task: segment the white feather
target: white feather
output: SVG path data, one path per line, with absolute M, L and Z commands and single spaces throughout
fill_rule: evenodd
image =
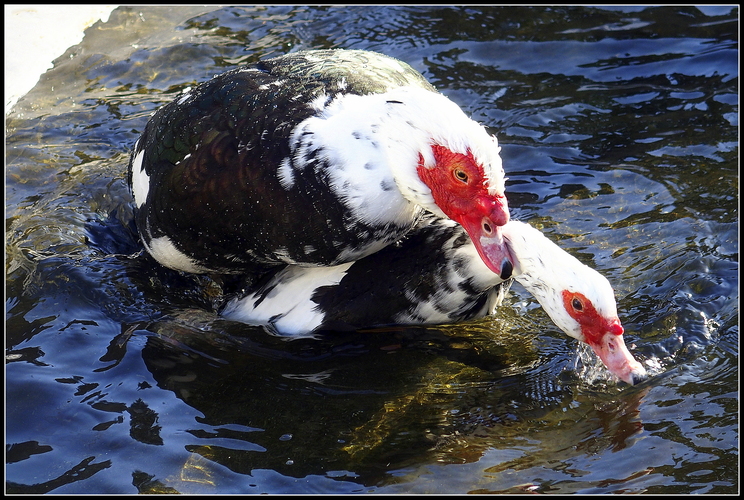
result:
M 503 236 L 516 258 L 514 273 L 517 281 L 535 297 L 557 326 L 569 335 L 583 341 L 580 325 L 569 315 L 564 306 L 562 293 L 565 289 L 571 292 L 580 292 L 590 300 L 599 314 L 606 318 L 617 317 L 616 303 L 613 290 L 608 280 L 597 271 L 583 264 L 576 258 L 559 247 L 540 232 L 528 224 L 513 220 L 503 226 Z
M 400 87 L 384 93 L 361 96 L 349 94 L 338 96 L 326 105 L 327 96 L 320 96 L 309 104 L 320 113 L 303 121 L 295 128 L 291 140 L 294 169 L 306 168 L 303 158 L 314 153 L 335 167 L 329 170 L 331 188 L 357 219 L 367 223 L 387 223 L 411 218 L 418 205 L 442 217 L 441 209 L 435 204 L 429 188 L 418 176 L 417 167 L 421 154 L 427 167 L 434 166 L 433 144 L 439 144 L 457 153 L 471 152 L 484 169 L 491 194 L 504 194 L 504 174 L 497 141 L 480 125 L 465 115 L 457 105 L 441 94 L 416 87 Z M 283 163 L 281 174 L 282 182 L 289 185 L 290 174 Z M 394 182 L 397 189 L 388 189 Z
M 286 335 L 297 337 L 309 334 L 323 323 L 324 314 L 316 309 L 317 304 L 310 299 L 318 287 L 338 285 L 352 263 L 348 263 L 337 266 L 327 267 L 310 267 L 288 266 L 272 278 L 269 292 L 264 295 L 261 291 L 231 300 L 226 305 L 221 314 L 229 319 L 253 325 L 270 325 L 273 331 Z
M 167 267 L 193 273 L 203 273 L 207 270 L 197 264 L 192 259 L 176 248 L 176 247 L 169 238 L 164 236 L 149 240 L 143 239 L 143 242 L 147 250 L 158 262 Z
M 146 201 L 149 190 L 149 186 L 150 178 L 142 167 L 145 151 L 141 149 L 135 156 L 132 162 L 132 190 L 136 207 L 140 208 Z M 135 144 L 135 152 L 137 149 L 137 144 Z

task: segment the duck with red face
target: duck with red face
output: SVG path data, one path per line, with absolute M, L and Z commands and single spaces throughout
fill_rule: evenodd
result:
M 517 257 L 515 271 L 516 278 L 538 301 L 556 325 L 571 337 L 588 344 L 611 372 L 622 380 L 632 385 L 646 379 L 646 370 L 629 352 L 624 341 L 624 329 L 618 316 L 614 292 L 608 280 L 595 270 L 585 265 L 550 241 L 534 228 L 526 229 L 515 222 L 503 233 L 507 244 Z
M 423 156 L 419 158 L 418 175 L 431 188 L 432 197 L 437 205 L 447 217 L 459 223 L 469 234 L 483 262 L 494 272 L 505 279 L 511 275 L 513 267 L 513 258 L 504 244 L 500 228 L 509 221 L 507 202 L 502 190 L 485 178 L 484 170 L 470 152 L 466 155 L 455 153 L 444 147 L 436 145 L 432 147 L 436 161 L 436 168 L 425 168 Z
M 500 229 L 510 219 L 504 191 L 504 175 L 497 140 L 407 64 L 381 54 L 352 50 L 318 50 L 289 54 L 224 73 L 185 93 L 153 114 L 135 146 L 130 163 L 130 180 L 135 202 L 137 227 L 148 252 L 164 266 L 188 272 L 242 273 L 277 265 L 329 266 L 356 261 L 404 238 L 426 212 L 461 223 L 471 237 L 487 267 L 506 279 L 514 267 Z
M 428 253 L 447 262 L 450 256 L 429 242 L 416 249 L 409 246 L 431 227 L 445 226 L 465 233 L 456 236 L 459 248 L 468 248 L 469 282 L 455 283 L 452 296 L 434 307 L 429 300 L 416 301 L 404 310 L 391 306 L 401 299 L 380 297 L 384 290 L 395 290 L 390 281 L 350 281 L 349 294 L 360 285 L 376 292 L 379 300 L 365 301 L 359 327 L 377 323 L 382 309 L 391 312 L 384 318 L 405 323 L 463 319 L 487 310 L 483 296 L 514 275 L 535 295 L 556 324 L 570 335 L 591 345 L 612 371 L 631 383 L 640 370 L 625 349 L 611 289 L 605 279 L 571 262 L 555 246 L 537 253 L 529 246 L 542 240 L 514 223 L 508 233 L 509 213 L 504 191 L 505 179 L 497 140 L 407 64 L 381 54 L 355 50 L 321 50 L 292 53 L 226 72 L 184 93 L 152 115 L 134 148 L 128 168 L 138 230 L 147 252 L 164 266 L 191 273 L 232 273 L 253 276 L 277 273 L 300 300 L 322 283 L 351 269 L 374 273 L 394 268 L 387 260 L 402 262 Z M 402 279 L 429 289 L 437 268 L 421 275 L 414 260 L 409 270 L 398 270 Z M 262 302 L 279 317 L 287 316 L 289 302 L 266 301 L 262 298 L 251 303 L 259 315 Z M 356 308 L 341 296 L 329 301 L 347 319 L 355 318 Z M 309 297 L 297 311 L 314 311 Z M 471 282 L 485 283 L 486 288 L 473 292 Z M 474 292 L 476 303 L 466 300 Z M 318 317 L 309 313 L 310 324 Z
M 625 345 L 622 327 L 616 311 L 614 292 L 606 278 L 560 248 L 529 224 L 512 220 L 500 228 L 515 264 L 513 278 L 503 279 L 484 263 L 477 248 L 462 226 L 448 219 L 435 219 L 430 217 L 414 228 L 404 241 L 351 263 L 325 267 L 284 266 L 259 284 L 230 299 L 220 313 L 229 319 L 263 326 L 275 334 L 296 337 L 312 335 L 321 330 L 353 329 L 394 325 L 444 324 L 480 318 L 492 313 L 501 302 L 513 279 L 523 285 L 538 301 L 556 325 L 568 335 L 590 345 L 611 373 L 632 386 L 646 379 L 646 370 L 629 352 Z

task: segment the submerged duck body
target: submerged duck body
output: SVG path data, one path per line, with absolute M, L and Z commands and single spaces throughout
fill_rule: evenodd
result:
M 264 276 L 260 283 L 252 284 L 241 294 L 228 302 L 220 314 L 230 319 L 267 327 L 272 332 L 280 335 L 305 336 L 320 330 L 345 330 L 380 326 L 454 323 L 487 315 L 500 303 L 512 280 L 503 280 L 484 265 L 466 232 L 453 221 L 428 216 L 402 240 L 371 255 L 353 262 L 325 267 L 283 266 Z
M 164 266 L 187 272 L 241 273 L 277 264 L 331 266 L 354 261 L 374 253 L 405 236 L 427 212 L 459 222 L 476 242 L 480 256 L 492 270 L 507 277 L 513 266 L 499 229 L 510 219 L 504 193 L 504 175 L 496 139 L 429 84 L 422 75 L 401 61 L 369 51 L 321 50 L 290 54 L 227 72 L 199 85 L 158 110 L 147 124 L 132 153 L 129 170 L 139 233 L 148 252 Z

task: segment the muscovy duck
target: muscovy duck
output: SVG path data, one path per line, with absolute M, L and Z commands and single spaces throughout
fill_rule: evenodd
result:
M 513 270 L 513 260 L 504 244 L 500 229 L 509 219 L 498 141 L 404 62 L 375 52 L 336 49 L 300 51 L 231 70 L 193 88 L 153 114 L 135 145 L 129 163 L 129 180 L 134 197 L 137 229 L 147 250 L 163 266 L 192 273 L 242 273 L 284 264 L 326 266 L 351 263 L 382 249 L 406 235 L 426 212 L 458 222 L 468 232 L 487 268 L 507 279 Z
M 306 267 L 290 265 L 275 270 L 258 283 L 226 303 L 220 314 L 228 319 L 263 326 L 272 333 L 296 337 L 312 335 L 316 331 L 380 326 L 449 323 L 487 316 L 501 302 L 513 279 L 521 283 L 538 301 L 556 325 L 568 335 L 588 344 L 613 374 L 631 385 L 645 379 L 646 369 L 627 351 L 623 336 L 624 330 L 618 317 L 613 289 L 605 277 L 560 248 L 528 223 L 511 220 L 501 230 L 514 258 L 514 277 L 504 280 L 483 263 L 475 246 L 462 227 L 449 220 L 426 218 L 400 242 L 356 261 L 329 267 Z

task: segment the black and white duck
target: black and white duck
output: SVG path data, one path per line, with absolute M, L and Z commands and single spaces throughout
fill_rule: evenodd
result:
M 430 85 L 420 73 L 399 60 L 374 52 L 341 49 L 301 51 L 231 70 L 193 88 L 155 112 L 134 147 L 129 166 L 129 176 L 135 203 L 138 231 L 148 252 L 165 267 L 193 273 L 238 273 L 278 264 L 329 266 L 352 262 L 381 250 L 407 234 L 426 212 L 457 221 L 468 232 L 485 264 L 506 279 L 514 268 L 500 228 L 510 220 L 504 189 L 504 172 L 496 138 Z

